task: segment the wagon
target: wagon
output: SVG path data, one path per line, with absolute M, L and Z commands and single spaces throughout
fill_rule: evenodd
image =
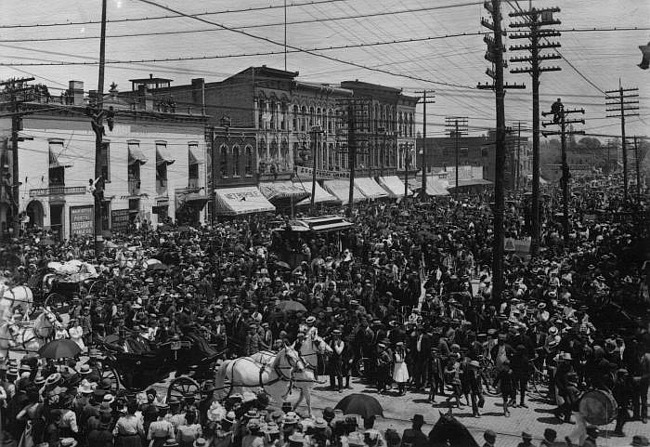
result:
M 182 400 L 194 399 L 197 403 L 205 398 L 204 393 L 213 379 L 216 366 L 223 353 L 214 351 L 201 336 L 190 333 L 182 337 L 151 347 L 144 338 L 129 337 L 121 338 L 112 334 L 99 342 L 105 355 L 101 360 L 100 374 L 103 382 L 110 382 L 112 390 L 116 392 L 121 389 L 131 393 L 139 392 L 165 381 L 174 373 L 174 378 L 169 384 L 167 390 L 167 399 L 174 397 Z

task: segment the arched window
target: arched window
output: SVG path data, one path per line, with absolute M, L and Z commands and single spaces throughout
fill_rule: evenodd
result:
M 240 149 L 238 146 L 234 146 L 232 150 L 233 154 L 232 155 L 233 173 L 233 177 L 239 177 L 240 175 Z
M 228 177 L 228 149 L 226 145 L 222 145 L 220 148 L 220 174 L 222 178 L 224 178 Z
M 308 119 L 307 114 L 307 110 L 306 106 L 302 106 L 301 111 L 302 117 L 301 121 L 301 125 L 300 129 L 303 133 L 304 132 L 306 131 L 307 119 Z
M 253 175 L 253 150 L 251 146 L 246 146 L 245 149 L 245 174 L 248 178 L 249 177 Z
M 314 126 L 315 120 L 315 111 L 314 107 L 310 107 L 309 112 L 309 125 L 310 131 L 313 126 Z

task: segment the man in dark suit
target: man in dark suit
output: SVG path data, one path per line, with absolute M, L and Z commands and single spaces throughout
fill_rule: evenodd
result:
M 413 352 L 415 372 L 414 373 L 414 383 L 416 391 L 421 390 L 427 385 L 431 361 L 432 345 L 432 337 L 421 324 L 417 329 L 417 335 L 414 341 Z
M 424 424 L 424 420 L 423 415 L 419 414 L 414 414 L 413 418 L 411 419 L 412 423 L 412 427 L 403 431 L 402 438 L 402 447 L 426 447 L 428 444 L 428 440 L 427 436 L 423 433 L 421 429 Z

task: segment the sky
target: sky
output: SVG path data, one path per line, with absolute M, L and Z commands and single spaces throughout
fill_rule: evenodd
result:
M 478 134 L 495 125 L 494 92 L 476 89 L 476 85 L 490 80 L 484 72 L 491 64 L 483 58 L 486 50 L 480 18 L 489 16 L 480 1 L 462 0 L 285 0 L 264 0 L 107 0 L 107 26 L 105 90 L 115 81 L 120 91 L 130 89 L 129 79 L 153 76 L 173 79 L 173 85 L 188 84 L 192 78 L 202 77 L 208 82 L 219 81 L 250 66 L 267 66 L 284 70 L 285 10 L 287 47 L 286 69 L 299 72 L 300 80 L 336 84 L 346 80 L 358 80 L 401 88 L 406 95 L 418 96 L 423 89 L 434 91 L 435 103 L 427 105 L 427 136 L 443 136 L 445 116 L 468 116 L 470 134 Z M 650 42 L 650 1 L 644 0 L 503 0 L 504 27 L 516 20 L 508 15 L 515 10 L 558 6 L 562 10 L 554 16 L 563 23 L 555 26 L 563 35 L 548 40 L 560 43 L 562 59 L 544 62 L 548 66 L 559 66 L 562 71 L 543 73 L 540 86 L 541 110 L 549 110 L 553 101 L 559 96 L 568 108 L 585 108 L 585 125 L 575 127 L 591 134 L 620 135 L 620 120 L 606 117 L 605 92 L 619 88 L 619 78 L 624 88 L 639 87 L 639 117 L 629 117 L 626 129 L 628 135 L 650 135 L 650 71 L 637 68 L 642 56 L 638 46 Z M 29 0 L 0 2 L 0 79 L 33 76 L 57 95 L 73 80 L 85 81 L 85 89 L 97 89 L 101 0 Z M 506 95 L 506 119 L 510 126 L 521 120 L 524 129 L 532 126 L 532 99 L 530 75 L 509 73 L 506 69 L 506 82 L 527 85 L 525 90 L 509 90 Z M 422 130 L 422 105 L 417 107 L 417 128 Z M 525 52 L 508 51 L 504 57 L 526 56 Z M 506 45 L 523 44 L 523 40 L 506 39 Z M 508 69 L 524 65 L 510 62 Z

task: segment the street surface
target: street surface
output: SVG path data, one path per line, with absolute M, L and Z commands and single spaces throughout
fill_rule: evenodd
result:
M 525 430 L 533 435 L 535 445 L 539 445 L 545 428 L 554 428 L 558 433 L 558 441 L 562 439 L 574 429 L 574 424 L 562 424 L 551 414 L 554 408 L 535 396 L 527 400 L 528 408 L 512 408 L 510 418 L 503 417 L 500 397 L 486 396 L 486 402 L 481 414 L 481 418 L 473 418 L 471 407 L 454 408 L 453 413 L 472 433 L 479 444 L 483 444 L 483 432 L 489 428 L 497 433 L 496 447 L 516 447 L 521 440 L 521 432 Z M 373 387 L 368 387 L 355 379 L 351 382 L 352 389 L 340 393 L 328 390 L 327 385 L 317 385 L 312 392 L 312 405 L 315 414 L 320 415 L 320 411 L 327 406 L 333 407 L 345 396 L 352 393 L 369 393 L 378 399 L 384 409 L 384 418 L 377 418 L 376 427 L 383 432 L 391 426 L 401 434 L 404 429 L 410 427 L 409 419 L 416 413 L 423 414 L 426 423 L 422 430 L 427 435 L 439 417 L 439 413 L 448 411 L 443 398 L 437 397 L 437 404 L 432 405 L 427 402 L 428 395 L 424 393 L 415 393 L 409 392 L 403 396 L 397 396 L 396 389 L 385 395 L 378 394 Z M 614 430 L 614 423 L 607 426 L 600 427 L 604 434 L 603 438 L 598 438 L 598 445 L 614 447 L 630 446 L 634 435 L 650 436 L 650 424 L 643 424 L 639 421 L 626 423 L 624 430 L 626 438 L 604 437 Z

